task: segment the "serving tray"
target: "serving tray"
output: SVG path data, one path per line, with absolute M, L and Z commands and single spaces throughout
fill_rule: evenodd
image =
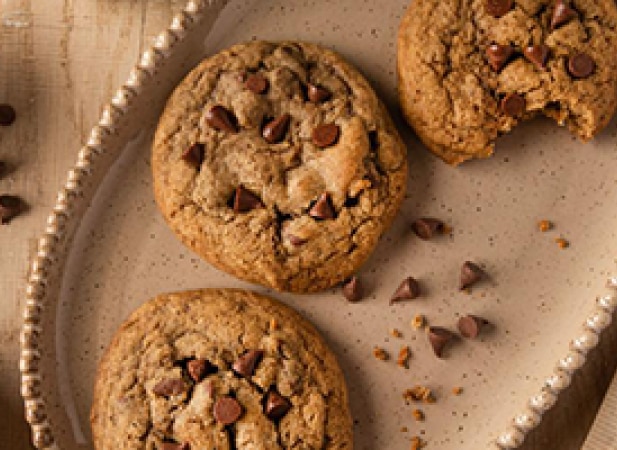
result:
M 517 448 L 582 365 L 617 307 L 615 257 L 617 250 L 617 133 L 614 121 L 593 143 L 582 144 L 548 120 L 539 119 L 523 125 L 500 141 L 494 158 L 452 169 L 429 155 L 401 120 L 396 104 L 395 65 L 396 30 L 408 0 L 341 0 L 336 2 L 302 1 L 192 1 L 158 37 L 104 110 L 59 194 L 31 266 L 21 342 L 22 393 L 37 448 L 92 448 L 88 418 L 96 365 L 116 328 L 136 306 L 160 292 L 210 286 L 251 288 L 273 296 L 294 307 L 316 324 L 339 357 L 349 385 L 357 449 L 406 449 L 415 434 L 436 450 Z M 387 103 L 409 147 L 410 172 L 407 194 L 401 213 L 359 275 L 369 291 L 362 302 L 350 304 L 336 290 L 306 297 L 275 293 L 239 281 L 211 267 L 182 246 L 165 225 L 154 204 L 149 163 L 150 146 L 156 121 L 173 86 L 202 58 L 233 43 L 254 39 L 289 39 L 313 41 L 336 49 L 361 69 Z M 414 315 L 423 313 L 431 324 L 454 329 L 458 316 L 469 313 L 483 316 L 492 323 L 491 331 L 476 341 L 458 341 L 442 360 L 435 357 L 424 333 L 409 326 Z M 410 230 L 412 219 L 422 216 L 437 216 L 452 226 L 452 233 L 429 242 L 420 241 Z M 457 291 L 458 272 L 465 259 L 482 263 L 490 277 L 468 294 Z M 421 281 L 424 293 L 419 299 L 390 306 L 388 300 L 402 279 L 410 274 Z M 402 393 L 415 385 L 429 386 L 435 393 L 435 404 L 406 405 Z M 409 370 L 397 366 L 395 356 L 404 344 L 412 349 Z M 383 362 L 372 357 L 375 345 L 386 349 L 393 358 Z M 556 229 L 544 234 L 537 230 L 538 220 L 553 220 Z M 417 406 L 425 412 L 425 422 L 415 422 L 411 413 Z M 564 250 L 554 242 L 561 236 L 571 244 Z M 403 334 L 399 339 L 390 334 L 395 327 Z M 451 392 L 455 386 L 463 389 L 459 396 Z

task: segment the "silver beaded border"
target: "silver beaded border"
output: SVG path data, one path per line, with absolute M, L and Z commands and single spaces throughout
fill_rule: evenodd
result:
M 156 69 L 190 30 L 200 22 L 209 7 L 225 4 L 226 0 L 190 0 L 182 11 L 175 15 L 170 26 L 155 38 L 153 46 L 143 53 L 139 62 L 131 71 L 125 84 L 119 88 L 109 103 L 104 107 L 98 124 L 93 127 L 86 145 L 79 151 L 76 166 L 69 171 L 66 183 L 58 194 L 56 204 L 48 218 L 44 234 L 38 241 L 37 252 L 31 263 L 20 339 L 21 347 L 20 361 L 21 383 L 21 394 L 24 399 L 26 418 L 31 427 L 33 444 L 39 449 L 59 449 L 47 413 L 47 408 L 40 389 L 41 382 L 39 338 L 42 332 L 41 315 L 44 309 L 50 273 L 57 264 L 65 243 L 71 237 L 68 228 L 68 220 L 92 198 L 84 194 L 84 186 L 96 163 L 106 152 L 106 142 L 116 133 L 121 119 L 130 112 L 135 99 L 151 79 Z M 517 449 L 524 440 L 526 435 L 540 423 L 543 414 L 554 405 L 560 392 L 569 386 L 572 376 L 585 362 L 586 354 L 598 344 L 600 334 L 610 323 L 617 306 L 617 295 L 612 293 L 599 298 L 594 314 L 585 321 L 580 336 L 571 341 L 569 351 L 563 359 L 559 360 L 552 376 L 547 379 L 538 394 L 529 399 L 527 408 L 516 416 L 507 430 L 496 439 L 494 448 L 501 450 Z M 617 276 L 608 279 L 608 288 L 617 289 Z
M 107 143 L 117 135 L 123 119 L 132 109 L 138 96 L 151 81 L 156 70 L 169 56 L 176 45 L 184 40 L 190 30 L 201 23 L 209 8 L 224 6 L 228 0 L 190 0 L 182 11 L 174 16 L 170 26 L 156 37 L 152 46 L 143 53 L 138 63 L 131 71 L 126 82 L 118 89 L 109 103 L 104 106 L 99 122 L 93 128 L 85 146 L 80 149 L 75 167 L 69 171 L 66 182 L 59 192 L 52 212 L 48 217 L 44 233 L 39 239 L 36 254 L 31 262 L 27 286 L 22 328 L 20 338 L 21 350 L 19 363 L 21 375 L 21 394 L 24 400 L 26 420 L 30 423 L 33 444 L 39 449 L 59 449 L 47 412 L 48 408 L 41 392 L 42 374 L 40 368 L 41 353 L 39 342 L 42 331 L 42 314 L 46 307 L 46 299 L 53 274 L 58 275 L 62 266 L 61 259 L 73 234 L 69 221 L 83 210 L 96 192 L 96 186 L 92 186 L 92 174 L 105 158 L 115 158 L 108 150 Z

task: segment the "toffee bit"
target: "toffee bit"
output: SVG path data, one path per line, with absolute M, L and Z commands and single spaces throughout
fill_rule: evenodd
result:
M 393 337 L 398 338 L 402 338 L 403 335 L 402 334 L 398 329 L 394 328 L 395 329 L 390 330 L 390 335 Z
M 409 367 L 409 359 L 411 355 L 411 352 L 408 346 L 403 346 L 400 350 L 398 355 L 397 364 L 399 366 L 408 369 Z
M 461 387 L 454 387 L 452 390 L 452 394 L 456 395 L 457 396 L 461 395 L 463 391 L 463 388 Z
M 561 237 L 560 238 L 556 238 L 555 241 L 559 247 L 559 248 L 564 249 L 568 248 L 570 245 L 569 241 Z
M 415 420 L 418 421 L 424 421 L 425 419 L 425 415 L 422 410 L 418 409 L 414 409 L 412 412 L 412 414 Z
M 275 318 L 271 318 L 269 323 L 269 327 L 270 331 L 274 331 L 278 329 L 278 323 L 276 319 Z
M 420 437 L 416 436 L 414 436 L 411 440 L 411 450 L 419 450 L 425 447 L 426 446 L 426 442 L 421 439 Z
M 538 229 L 542 232 L 546 232 L 552 229 L 553 228 L 553 224 L 551 221 L 547 220 L 542 220 L 538 222 Z
M 386 361 L 390 359 L 388 352 L 382 348 L 378 347 L 374 347 L 373 352 L 374 357 L 379 360 L 384 361 Z
M 403 397 L 407 404 L 412 401 L 417 402 L 431 403 L 435 403 L 436 400 L 434 396 L 432 391 L 428 387 L 417 385 L 410 389 L 404 390 Z
M 418 330 L 422 328 L 426 325 L 426 319 L 424 315 L 418 314 L 419 315 L 415 315 L 411 322 L 411 326 L 416 330 Z

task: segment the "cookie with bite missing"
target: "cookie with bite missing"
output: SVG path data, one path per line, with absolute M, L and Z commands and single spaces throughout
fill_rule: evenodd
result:
M 590 140 L 609 123 L 617 104 L 617 9 L 614 0 L 413 0 L 401 23 L 398 36 L 398 83 L 400 104 L 407 120 L 427 147 L 446 162 L 455 165 L 470 159 L 489 157 L 493 152 L 497 137 L 510 131 L 520 122 L 540 114 L 554 119 L 584 141 Z
M 345 381 L 336 359 L 313 326 L 291 309 L 269 298 L 244 290 L 206 289 L 161 295 L 138 308 L 120 328 L 99 365 L 91 414 L 94 448 L 98 450 L 133 449 L 171 450 L 228 449 L 240 450 L 298 448 L 311 449 L 353 449 L 352 425 Z
M 314 292 L 331 287 L 349 278 L 369 256 L 397 213 L 405 192 L 407 172 L 406 149 L 385 109 L 364 77 L 336 53 L 314 44 L 287 42 L 252 42 L 232 47 L 205 60 L 182 81 L 170 98 L 158 126 L 152 152 L 152 165 L 156 200 L 168 224 L 184 243 L 215 266 L 245 280 L 285 291 Z

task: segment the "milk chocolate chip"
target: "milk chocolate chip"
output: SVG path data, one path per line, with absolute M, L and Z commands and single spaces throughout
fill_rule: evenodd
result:
M 266 92 L 269 86 L 269 81 L 263 76 L 259 74 L 249 74 L 246 79 L 245 83 L 245 87 L 251 91 L 256 94 L 262 94 Z
M 235 117 L 232 112 L 231 112 L 224 107 L 220 105 L 215 105 L 208 110 L 206 114 L 206 122 L 213 128 L 220 131 L 225 131 L 231 133 L 236 133 L 238 130 Z
M 322 87 L 311 84 L 309 84 L 307 94 L 310 101 L 314 103 L 321 103 L 328 100 L 331 96 L 331 92 Z
M 239 375 L 248 378 L 252 376 L 258 363 L 264 355 L 264 351 L 260 350 L 248 350 L 233 363 L 232 369 Z
M 535 65 L 539 70 L 543 70 L 546 66 L 550 50 L 546 45 L 533 45 L 525 48 L 523 52 L 525 58 Z
M 413 277 L 409 277 L 404 279 L 390 299 L 390 304 L 392 304 L 404 300 L 409 300 L 414 299 L 420 295 L 420 288 L 418 282 Z
M 417 236 L 424 240 L 428 240 L 432 238 L 435 234 L 443 234 L 445 230 L 445 224 L 441 220 L 433 218 L 421 218 L 414 221 L 412 225 L 412 229 Z
M 472 315 L 467 315 L 460 318 L 458 322 L 458 328 L 460 333 L 463 337 L 471 339 L 475 339 L 481 332 L 483 327 L 488 324 L 488 321 L 480 317 Z
M 499 72 L 505 65 L 510 59 L 514 53 L 514 49 L 509 45 L 491 44 L 486 50 L 486 54 L 489 64 L 494 71 Z
M 486 0 L 486 12 L 496 18 L 500 18 L 512 9 L 513 4 L 513 0 Z
M 428 330 L 428 335 L 429 341 L 433 349 L 436 356 L 442 358 L 444 349 L 454 338 L 454 334 L 450 331 L 444 328 L 438 327 L 430 327 Z
M 242 213 L 251 211 L 251 210 L 263 207 L 263 204 L 259 197 L 254 194 L 240 185 L 235 191 L 233 202 L 233 210 L 238 213 Z
M 239 402 L 234 397 L 225 396 L 218 399 L 215 404 L 213 410 L 216 421 L 224 425 L 231 425 L 238 421 L 243 413 L 243 409 Z
M 156 384 L 153 389 L 154 394 L 158 396 L 163 396 L 167 397 L 180 394 L 186 391 L 188 387 L 184 381 L 180 378 L 165 378 Z
M 358 277 L 354 275 L 346 281 L 344 282 L 342 290 L 343 294 L 348 301 L 352 302 L 356 302 L 362 299 L 363 293 L 362 285 Z
M 461 269 L 459 288 L 461 290 L 467 289 L 484 277 L 484 271 L 476 264 L 467 260 L 463 265 Z
M 510 93 L 504 97 L 501 101 L 500 105 L 502 112 L 508 116 L 513 117 L 520 117 L 524 113 L 526 104 L 524 97 L 516 93 Z
M 313 206 L 309 209 L 309 215 L 314 218 L 323 220 L 328 219 L 335 219 L 335 211 L 331 201 L 330 196 L 326 191 L 318 199 Z
M 203 161 L 205 153 L 205 148 L 204 144 L 200 143 L 194 143 L 186 149 L 182 155 L 182 159 L 194 166 L 198 168 L 200 167 Z
M 565 24 L 577 16 L 576 11 L 570 7 L 566 1 L 562 0 L 556 0 L 551 21 L 551 30 L 554 30 L 560 26 Z
M 0 195 L 0 221 L 2 224 L 6 224 L 25 210 L 25 204 L 19 197 L 10 195 Z
M 268 418 L 275 421 L 282 419 L 292 406 L 290 402 L 285 398 L 276 392 L 274 391 L 270 391 L 267 396 L 265 404 L 265 413 Z
M 593 59 L 588 55 L 584 53 L 578 53 L 578 54 L 571 56 L 568 61 L 568 70 L 571 76 L 575 78 L 587 78 L 594 72 L 595 68 L 595 63 Z
M 323 124 L 318 126 L 313 130 L 312 135 L 312 140 L 313 144 L 320 148 L 325 148 L 334 145 L 338 140 L 340 132 L 339 126 L 335 124 Z
M 268 143 L 273 144 L 281 142 L 284 139 L 290 124 L 291 116 L 288 114 L 284 114 L 274 119 L 265 125 L 262 131 L 262 136 Z

